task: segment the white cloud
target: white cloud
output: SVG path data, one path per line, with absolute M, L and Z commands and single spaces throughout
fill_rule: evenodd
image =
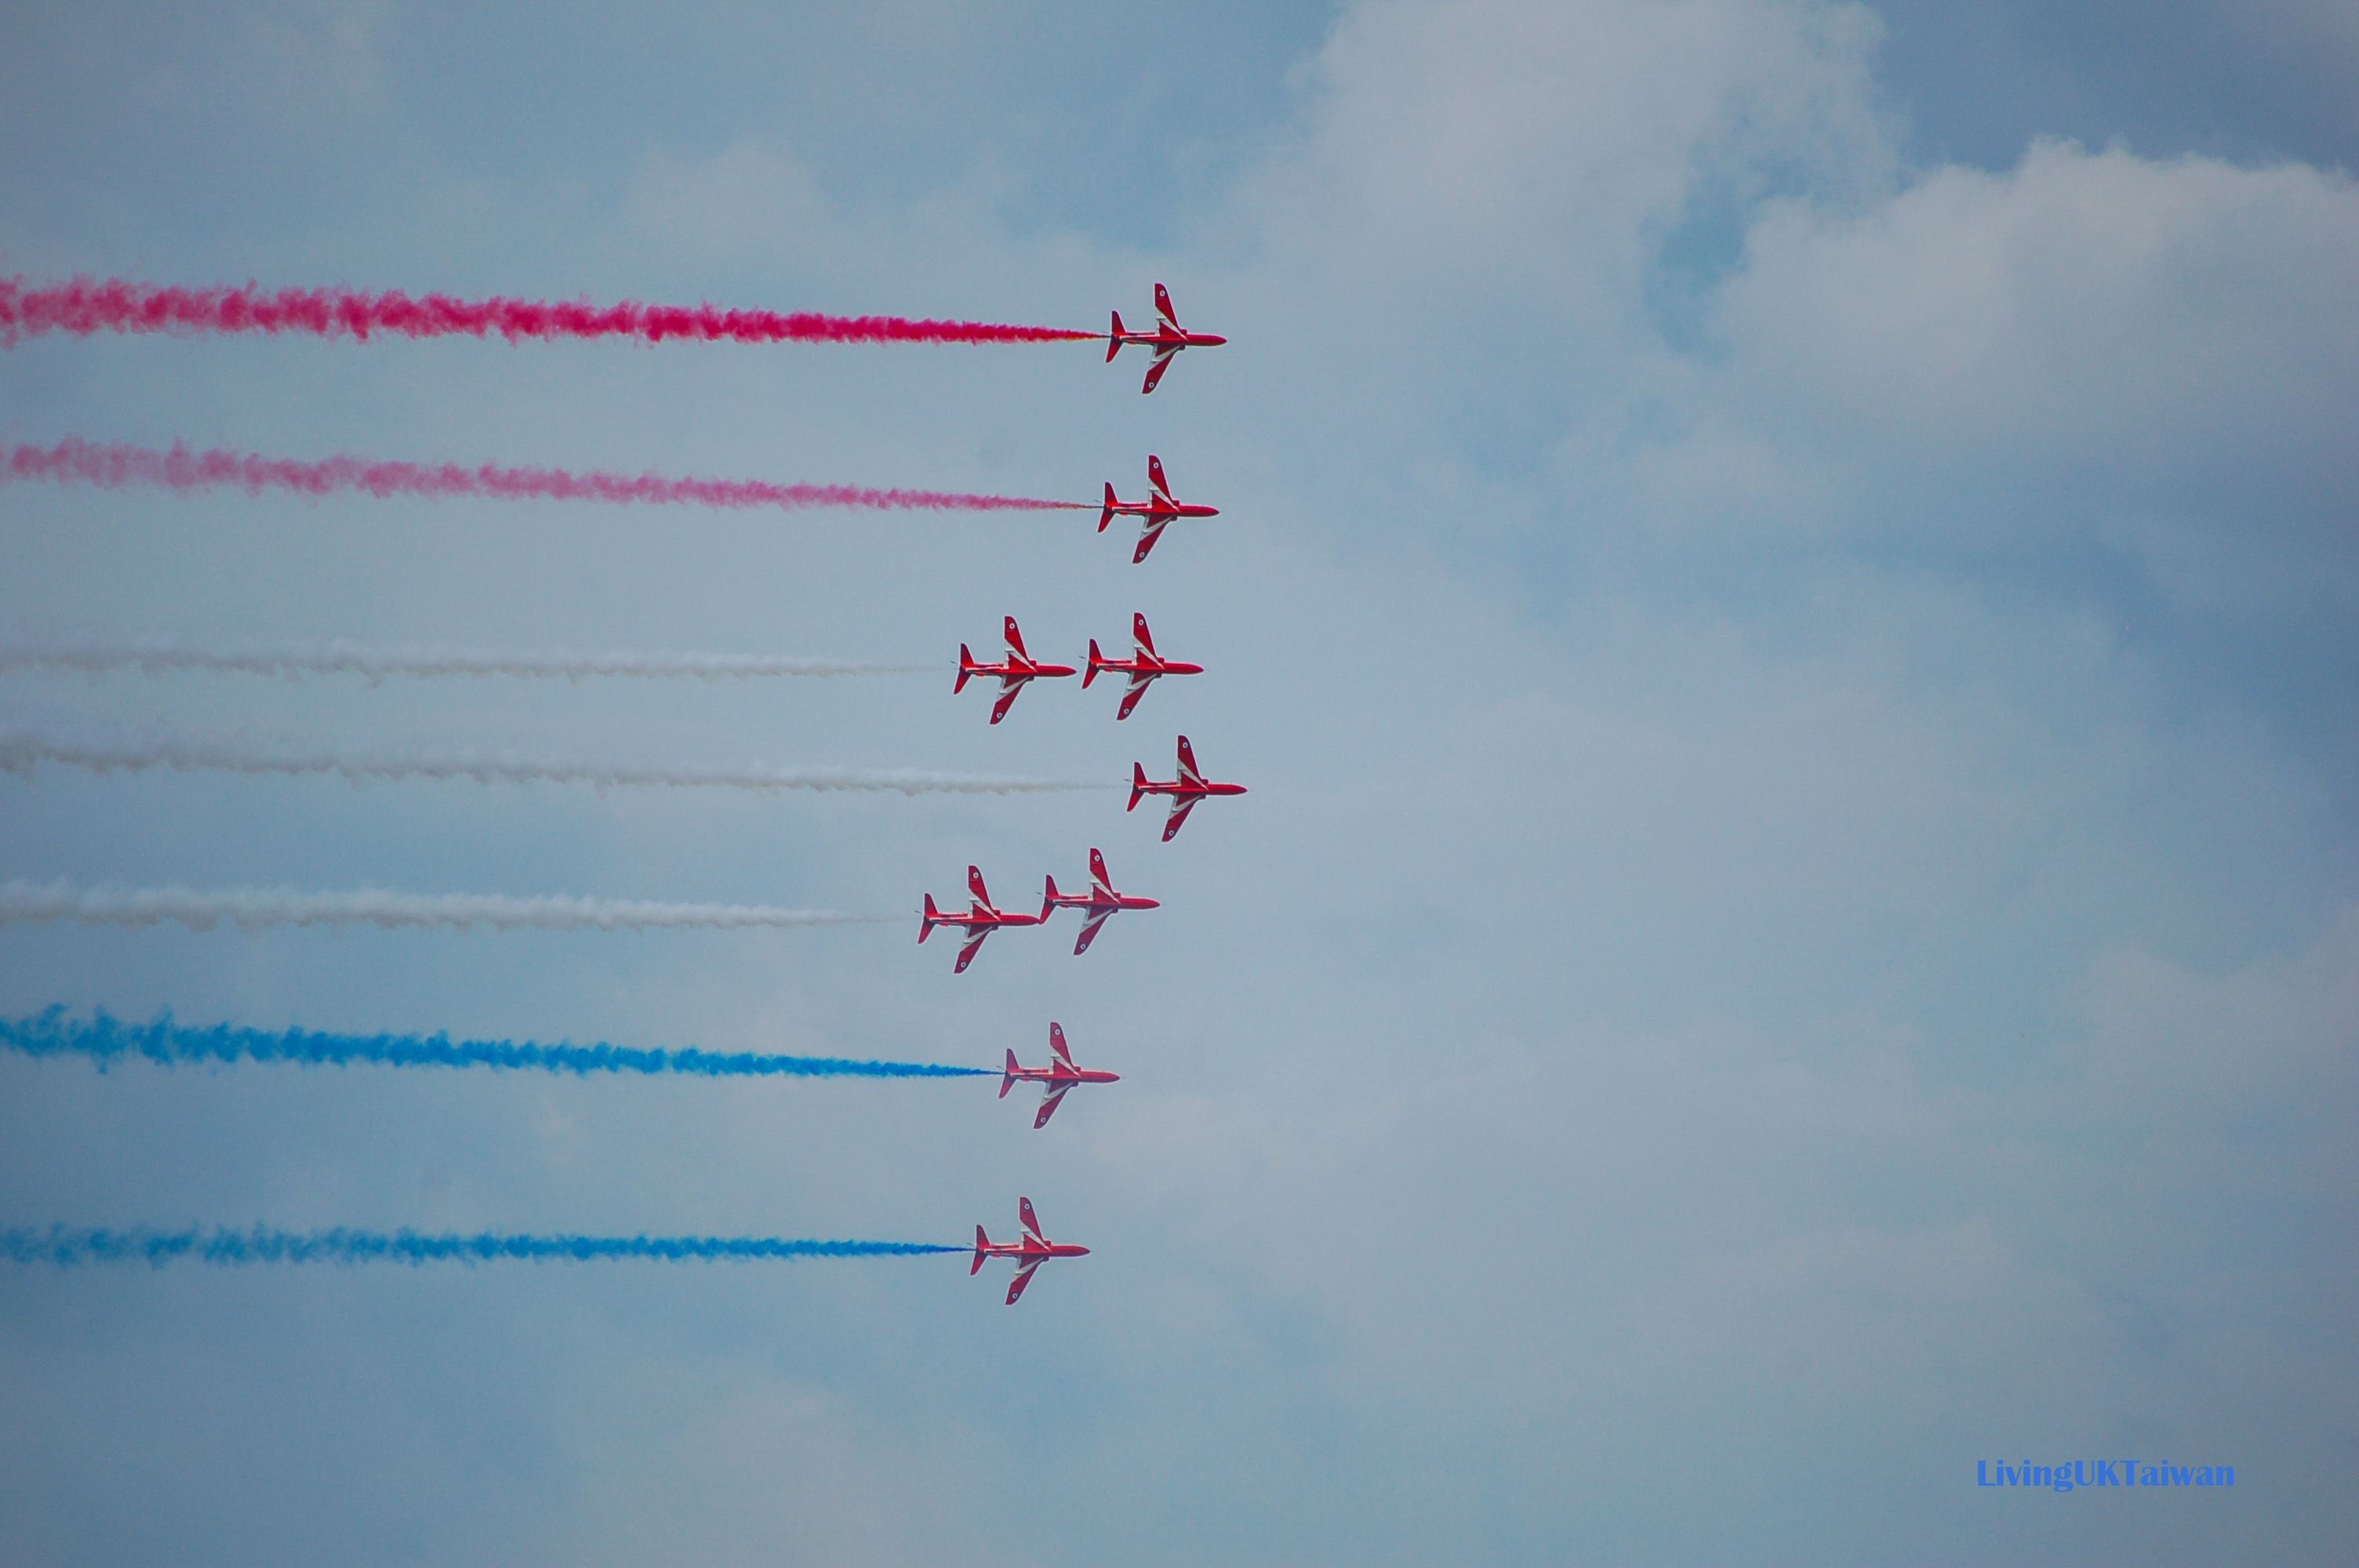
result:
M 2342 911 L 2306 950 L 2211 975 L 2139 947 L 2106 953 L 2087 977 L 2082 1000 L 2088 1021 L 2068 1060 L 2085 1079 L 2084 1113 L 2144 1127 L 2236 1129 L 2266 1144 L 2287 1130 L 2277 1119 L 2289 1115 L 2343 1159 L 2359 1150 L 2359 1141 L 2344 1117 L 2359 1089 L 2359 905 Z
M 2359 473 L 2348 436 L 2359 411 L 2359 185 L 2302 165 L 2247 169 L 2201 157 L 2165 161 L 2043 142 L 2008 174 L 1941 168 L 1867 212 L 1833 212 L 1803 201 L 1780 202 L 1749 233 L 1744 269 L 1721 293 L 1716 319 L 1736 378 L 1761 412 L 1775 406 L 1782 432 L 1815 445 L 1876 449 L 1891 460 L 1995 470 L 2028 463 L 2054 477 L 2097 478 L 2139 490 L 2216 472 L 2226 462 L 2269 492 L 2287 479 L 2319 482 Z M 2271 482 L 2262 465 L 2288 463 L 2304 470 Z
M 1303 77 L 1309 101 L 1297 144 L 1275 160 L 1255 199 L 1279 254 L 1320 253 L 1326 278 L 1363 301 L 1446 312 L 1504 303 L 1554 318 L 1627 311 L 1651 254 L 1708 178 L 1775 166 L 1850 184 L 1882 160 L 1864 65 L 1875 24 L 1858 7 L 1697 0 L 1658 5 L 1387 3 L 1350 11 Z

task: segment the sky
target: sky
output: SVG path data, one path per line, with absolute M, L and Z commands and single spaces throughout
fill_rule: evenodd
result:
M 1380 3 L 1333 5 L 18 5 L 0 28 L 0 275 L 390 287 L 1098 325 L 1147 317 L 1152 282 L 1228 347 L 1188 354 L 1150 399 L 1089 345 L 988 348 L 35 338 L 0 351 L 0 442 L 85 438 L 1061 495 L 1137 490 L 1148 451 L 1219 519 L 1175 526 L 1143 567 L 1086 515 L 787 514 L 0 486 L 0 635 L 769 654 L 938 665 L 937 675 L 706 684 L 0 672 L 0 726 L 346 750 L 501 749 L 624 764 L 916 767 L 1105 782 L 1168 766 L 1175 733 L 1250 795 L 1206 803 L 1174 843 L 1104 791 L 918 798 L 27 769 L 0 778 L 0 878 L 770 903 L 893 917 L 831 930 L 645 933 L 0 928 L 0 1014 L 103 1008 L 121 1017 L 965 1063 L 1040 1058 L 1051 1019 L 1119 1085 L 1077 1090 L 1045 1130 L 992 1080 L 723 1082 L 0 1058 L 0 1225 L 242 1225 L 959 1240 L 1012 1227 L 1017 1194 L 1091 1257 L 1046 1267 L 1014 1311 L 955 1257 L 759 1263 L 0 1270 L 0 1558 L 29 1563 L 1781 1563 L 2346 1562 L 2356 1536 L 2359 983 L 2359 22 L 2327 4 Z M 1158 911 L 1121 916 L 1077 959 L 1060 928 L 999 935 L 963 976 L 915 917 L 977 863 L 1009 904 L 1096 848 Z M 1163 682 L 1117 727 L 1111 692 L 1034 687 L 996 729 L 951 666 L 1014 613 L 1044 657 L 1119 642 L 1133 611 L 1204 676 Z M 1975 1465 L 2132 1458 L 2236 1467 L 2230 1491 L 1978 1488 Z

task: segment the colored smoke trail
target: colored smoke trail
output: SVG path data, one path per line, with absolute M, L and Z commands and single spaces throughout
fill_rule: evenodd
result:
M 68 640 L 0 642 L 0 670 L 59 669 L 94 674 L 130 669 L 152 676 L 184 671 L 286 676 L 357 675 L 372 682 L 394 676 L 496 676 L 580 680 L 594 678 L 694 678 L 707 681 L 791 676 L 822 677 L 935 673 L 940 665 L 711 653 L 581 653 L 563 651 L 510 651 L 435 646 L 373 649 L 337 639 L 314 644 L 274 644 L 211 649 L 151 639 L 125 642 Z
M 252 494 L 278 491 L 318 496 L 359 491 L 381 498 L 478 497 L 586 501 L 620 504 L 694 505 L 712 508 L 801 510 L 819 507 L 973 512 L 1096 510 L 1096 503 L 987 494 L 843 485 L 685 478 L 495 465 L 425 464 L 342 456 L 310 461 L 219 449 L 193 450 L 178 442 L 168 452 L 123 443 L 92 443 L 70 437 L 49 448 L 19 443 L 8 449 L 0 482 L 42 480 L 114 489 L 135 485 L 165 487 L 179 492 L 234 486 Z
M 420 751 L 403 753 L 347 753 L 326 750 L 258 750 L 217 742 L 158 737 L 136 741 L 73 740 L 0 730 L 0 772 L 26 773 L 43 761 L 102 773 L 166 768 L 278 776 L 332 775 L 354 784 L 414 780 L 469 780 L 483 784 L 571 784 L 598 787 L 647 786 L 732 789 L 755 792 L 897 793 L 903 795 L 1003 795 L 1060 793 L 1114 788 L 1113 784 L 913 770 L 834 767 L 701 767 L 592 762 L 495 753 Z
M 158 1268 L 181 1260 L 233 1267 L 268 1263 L 350 1265 L 387 1261 L 415 1266 L 436 1262 L 657 1260 L 661 1261 L 737 1261 L 922 1255 L 967 1251 L 964 1247 L 887 1241 L 795 1239 L 755 1237 L 604 1237 L 565 1234 L 421 1233 L 406 1229 L 388 1232 L 340 1227 L 298 1232 L 259 1225 L 247 1228 L 83 1227 L 61 1226 L 0 1227 L 0 1260 L 69 1268 L 104 1263 L 144 1262 Z
M 87 1021 L 67 1020 L 60 1006 L 30 1017 L 0 1020 L 0 1046 L 32 1057 L 84 1056 L 105 1067 L 131 1056 L 167 1065 L 247 1062 L 341 1066 L 358 1065 L 544 1071 L 585 1076 L 601 1073 L 740 1077 L 807 1077 L 938 1078 L 993 1076 L 993 1070 L 951 1065 L 744 1053 L 500 1041 L 451 1041 L 446 1034 L 340 1034 L 294 1029 L 277 1033 L 223 1025 L 202 1028 L 180 1025 L 167 1013 L 146 1024 L 121 1022 L 101 1011 Z
M 282 925 L 410 927 L 596 930 L 795 928 L 888 923 L 901 918 L 756 905 L 666 903 L 551 895 L 416 894 L 373 889 L 332 892 L 239 888 L 206 892 L 176 885 L 144 889 L 78 888 L 62 881 L 42 883 L 18 878 L 0 884 L 0 921 L 60 921 L 138 927 L 173 922 L 203 931 L 226 924 L 248 929 Z
M 38 287 L 16 276 L 0 280 L 0 346 L 48 333 L 288 334 L 364 341 L 375 335 L 503 337 L 508 341 L 625 338 L 652 343 L 676 339 L 747 343 L 1012 343 L 1103 341 L 1105 333 L 1025 325 L 733 308 L 529 300 L 501 297 L 467 300 L 439 293 L 413 297 L 397 289 L 374 293 L 342 288 L 191 287 L 82 277 Z

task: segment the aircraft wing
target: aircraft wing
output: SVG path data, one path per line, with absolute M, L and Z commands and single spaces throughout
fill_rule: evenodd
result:
M 1177 756 L 1181 782 L 1192 784 L 1203 783 L 1202 776 L 1192 750 L 1192 745 L 1187 737 L 1181 735 L 1177 741 Z
M 964 972 L 994 927 L 987 925 L 975 928 L 960 951 L 953 968 L 954 975 Z
M 1163 836 L 1163 841 L 1168 842 L 1174 838 L 1190 814 L 1201 797 L 1195 795 L 1180 795 L 1174 797 Z
M 995 703 L 989 722 L 994 725 L 998 724 L 1009 710 L 1023 687 L 1023 681 L 1009 680 L 1006 684 L 1004 689 Z
M 1086 951 L 1096 935 L 1115 911 L 1109 908 L 1101 910 L 1089 917 L 1080 932 L 1074 950 L 1075 956 L 1079 956 Z
M 1052 1022 L 1050 1025 L 1050 1046 L 1053 1057 L 1059 1062 L 1071 1067 L 1071 1062 L 1067 1043 L 1060 1023 Z
M 1142 388 L 1142 394 L 1151 394 L 1168 371 L 1174 360 L 1177 345 L 1158 349 L 1156 358 L 1147 372 Z
M 1038 1112 L 1034 1125 L 1036 1130 L 1045 1127 L 1070 1088 L 1071 1085 L 1060 1085 L 1048 1092 Z
M 1007 1304 L 1013 1306 L 1023 1292 L 1039 1266 L 1041 1260 L 1035 1258 L 1019 1265 L 1011 1282 L 1006 1300 Z
M 1128 687 L 1117 711 L 1117 721 L 1127 719 L 1134 710 L 1156 677 L 1151 674 L 1135 673 L 1131 676 Z
M 1149 555 L 1169 520 L 1168 516 L 1154 519 L 1147 523 L 1134 555 L 1134 564 L 1143 562 Z

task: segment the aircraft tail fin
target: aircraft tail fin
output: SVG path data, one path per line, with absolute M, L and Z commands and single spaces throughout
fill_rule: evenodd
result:
M 1110 363 L 1115 357 L 1125 335 L 1125 330 L 1118 310 L 1112 311 L 1112 320 L 1106 361 Z
M 1011 1047 L 1006 1053 L 1002 1086 L 999 1091 L 999 1098 L 1004 1099 L 1011 1089 L 1018 1065 L 1016 1055 Z
M 1105 662 L 1096 639 L 1090 639 L 1087 664 L 1082 681 L 1082 687 L 1086 689 L 1101 671 Z
M 924 911 L 919 940 L 921 945 L 928 937 L 940 917 L 940 912 L 929 892 L 924 898 Z
M 1134 766 L 1134 777 L 1126 811 L 1135 809 L 1145 793 L 1147 781 L 1142 764 L 1135 762 Z
M 1110 481 L 1104 483 L 1101 517 L 1097 531 L 1103 533 L 1107 529 L 1113 518 L 1117 503 L 1116 493 Z
M 1049 874 L 1046 880 L 1041 920 L 1044 925 L 1058 906 L 1060 895 L 1054 881 L 1053 874 Z
M 974 1254 L 970 1271 L 971 1278 L 979 1272 L 986 1258 L 986 1249 L 992 1245 L 984 1227 L 978 1225 L 975 1231 Z
M 959 651 L 959 670 L 954 685 L 954 695 L 962 691 L 964 687 L 975 672 L 975 665 L 969 646 L 962 643 Z

